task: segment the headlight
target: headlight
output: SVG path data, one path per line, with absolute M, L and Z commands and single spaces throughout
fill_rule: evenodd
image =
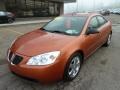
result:
M 54 63 L 56 59 L 60 54 L 60 51 L 56 51 L 52 52 L 46 53 L 39 55 L 35 56 L 29 59 L 27 63 L 27 65 L 46 65 Z

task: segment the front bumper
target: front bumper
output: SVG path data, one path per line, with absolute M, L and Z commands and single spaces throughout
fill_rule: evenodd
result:
M 27 60 L 28 62 L 29 57 L 23 56 L 25 58 L 17 65 L 15 65 L 11 64 L 9 60 L 8 61 L 10 70 L 16 74 L 20 76 L 28 78 L 37 80 L 41 82 L 53 82 L 59 80 L 61 80 L 63 78 L 64 70 L 64 62 L 63 58 L 61 58 L 57 59 L 55 63 L 49 65 L 41 66 L 32 66 L 26 65 Z
M 18 65 L 20 66 L 10 65 L 9 63 L 9 67 L 12 72 L 14 72 L 14 73 L 27 78 L 38 80 L 42 82 L 49 82 L 56 81 L 62 79 L 62 77 L 63 73 L 61 71 L 59 67 L 54 66 L 46 67 L 32 66 Z

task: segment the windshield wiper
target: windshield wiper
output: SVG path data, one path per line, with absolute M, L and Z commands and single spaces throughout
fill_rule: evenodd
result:
M 54 33 L 64 33 L 64 32 L 56 30 L 50 32 Z
M 42 27 L 43 28 L 39 28 L 42 29 L 43 31 L 52 32 L 50 30 L 46 30 L 46 29 Z
M 70 35 L 68 33 L 61 31 L 56 30 L 52 31 L 49 32 L 53 33 L 59 33 L 67 35 Z
M 67 35 L 71 35 L 67 33 L 62 31 L 54 30 L 47 30 L 44 28 L 40 28 L 44 31 L 46 31 L 52 33 L 59 33 Z

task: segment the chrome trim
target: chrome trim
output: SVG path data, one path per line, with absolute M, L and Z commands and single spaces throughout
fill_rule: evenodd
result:
M 10 61 L 11 63 L 11 65 L 16 65 L 12 63 L 14 62 L 13 61 L 15 57 L 15 54 L 13 53 Z
M 14 65 L 16 64 L 13 64 L 11 61 L 11 65 Z
M 10 61 L 9 56 L 11 52 L 9 49 L 8 52 L 7 56 L 8 62 L 10 62 L 11 65 L 16 65 L 12 63 L 14 62 L 13 61 L 15 57 L 15 54 L 13 53 Z
M 7 55 L 7 59 L 10 63 L 9 57 L 10 53 L 10 50 L 9 49 Z

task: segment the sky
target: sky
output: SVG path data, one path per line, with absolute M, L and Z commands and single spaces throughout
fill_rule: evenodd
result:
M 120 8 L 120 0 L 75 0 L 78 2 L 76 3 L 67 3 L 64 5 L 64 9 L 65 13 L 72 12 L 77 12 L 75 11 L 79 12 L 88 11 L 96 10 L 105 9 L 106 7 L 106 9 L 110 8 L 114 8 L 119 6 Z

